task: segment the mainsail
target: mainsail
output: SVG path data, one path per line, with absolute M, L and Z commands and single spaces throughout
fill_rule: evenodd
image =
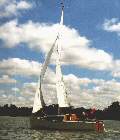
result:
M 61 70 L 60 57 L 60 42 L 57 47 L 57 52 L 56 67 L 56 85 L 57 95 L 58 103 L 59 107 L 69 107 L 69 104 L 67 98 L 67 92 L 64 84 L 63 77 Z
M 63 77 L 61 70 L 60 58 L 61 56 L 61 32 L 63 25 L 63 11 L 64 7 L 62 4 L 62 12 L 60 24 L 59 35 L 59 37 L 57 41 L 57 51 L 56 66 L 56 87 L 57 93 L 58 103 L 59 107 L 69 107 L 69 105 L 67 97 L 67 92 L 64 84 Z

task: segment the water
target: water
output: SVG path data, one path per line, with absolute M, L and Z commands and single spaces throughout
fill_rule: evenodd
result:
M 38 130 L 34 130 L 30 129 L 30 123 L 29 118 L 25 117 L 0 117 L 0 140 L 120 140 L 120 122 L 118 121 L 105 121 L 106 129 L 107 130 L 103 133 L 91 132 L 79 132 L 81 131 L 73 132 L 56 131 Z

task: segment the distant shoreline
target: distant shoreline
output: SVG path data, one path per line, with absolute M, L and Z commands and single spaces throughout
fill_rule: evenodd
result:
M 120 121 L 120 104 L 117 100 L 117 102 L 114 102 L 109 106 L 103 110 L 99 110 L 99 109 L 94 111 L 94 113 L 92 115 L 95 117 L 94 118 L 102 120 L 115 120 Z M 4 116 L 17 117 L 30 117 L 32 114 L 32 108 L 24 107 L 18 107 L 14 105 L 10 104 L 12 105 L 5 104 L 7 105 L 1 106 L 0 107 L 0 116 Z M 79 116 L 81 116 L 82 112 L 85 112 L 86 114 L 90 114 L 92 109 L 90 108 L 91 109 L 86 109 L 82 107 L 78 108 L 69 108 L 65 109 L 65 111 L 67 110 L 68 112 L 68 109 L 70 113 L 74 113 L 78 115 Z M 58 111 L 58 106 L 57 104 L 53 104 L 53 105 L 46 106 L 44 109 L 44 112 L 49 115 L 57 115 Z M 40 116 L 41 114 L 41 112 L 38 112 L 37 115 Z

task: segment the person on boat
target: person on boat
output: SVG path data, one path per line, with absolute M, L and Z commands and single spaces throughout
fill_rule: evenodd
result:
M 84 120 L 95 119 L 95 115 L 96 109 L 94 107 L 93 109 L 89 109 L 91 110 L 86 112 L 83 111 L 81 116 L 81 120 Z
M 87 113 L 83 111 L 81 117 L 82 120 L 87 120 L 88 118 L 88 113 Z
M 86 114 L 88 114 L 88 118 L 91 119 L 95 119 L 95 114 L 96 110 L 97 109 L 94 108 L 90 109 L 90 111 Z

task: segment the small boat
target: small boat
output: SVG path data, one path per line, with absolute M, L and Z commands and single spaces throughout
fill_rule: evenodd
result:
M 60 39 L 61 41 L 61 31 L 59 32 L 54 42 L 47 55 L 44 63 L 43 64 L 40 75 L 36 92 L 34 100 L 33 110 L 32 112 L 33 114 L 30 119 L 31 127 L 33 129 L 38 129 L 57 130 L 61 130 L 82 131 L 96 131 L 103 132 L 104 130 L 104 125 L 103 121 L 92 119 L 87 119 L 81 120 L 76 114 L 68 113 L 68 114 L 61 112 L 57 111 L 59 112 L 58 115 L 46 115 L 48 114 L 42 115 L 36 115 L 37 112 L 42 111 L 45 106 L 46 106 L 43 97 L 42 89 L 41 88 L 45 73 L 50 61 L 50 59 L 54 50 L 56 50 L 56 88 L 59 110 L 61 110 L 65 108 L 68 108 L 69 111 L 70 104 L 68 100 L 67 93 L 64 82 L 63 77 L 61 70 L 60 56 L 61 50 Z M 62 2 L 62 13 L 60 23 L 60 31 L 62 29 L 63 23 L 63 18 L 64 6 Z

